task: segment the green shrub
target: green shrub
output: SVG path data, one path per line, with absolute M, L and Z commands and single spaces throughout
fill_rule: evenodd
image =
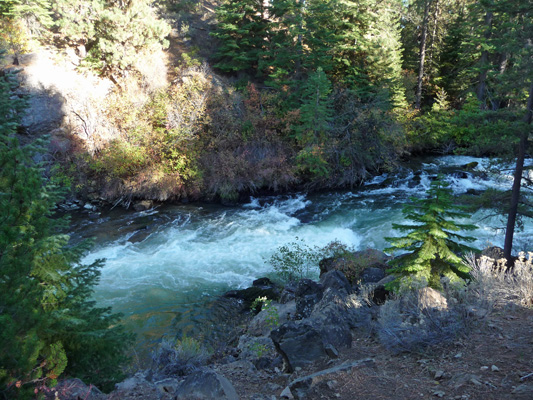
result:
M 355 279 L 363 269 L 353 267 L 355 258 L 353 254 L 354 249 L 343 243 L 337 240 L 333 241 L 322 247 L 315 246 L 311 247 L 305 243 L 305 241 L 296 237 L 295 241 L 279 247 L 276 252 L 272 255 L 268 261 L 282 281 L 288 282 L 298 280 L 304 278 L 310 278 L 318 276 L 318 262 L 326 258 L 334 258 L 341 261 L 339 265 L 346 265 L 346 268 L 339 268 L 342 272 L 346 274 L 348 279 Z
M 265 311 L 267 314 L 265 321 L 267 325 L 271 329 L 279 325 L 279 314 L 277 308 L 272 305 L 272 301 L 265 296 L 261 297 L 257 297 L 252 303 L 251 307 L 250 307 L 252 311 Z
M 269 262 L 273 267 L 278 276 L 284 281 L 289 282 L 316 275 L 316 271 L 320 257 L 316 247 L 312 248 L 306 244 L 303 239 L 296 237 L 295 241 L 279 247 L 276 252 L 270 257 Z

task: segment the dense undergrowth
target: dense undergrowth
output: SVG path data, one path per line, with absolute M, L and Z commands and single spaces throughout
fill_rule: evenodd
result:
M 524 85 L 514 87 L 511 83 L 523 66 L 523 54 L 508 48 L 511 68 L 498 76 L 486 75 L 487 92 L 482 97 L 478 89 L 480 49 L 474 44 L 481 41 L 479 11 L 473 3 L 461 11 L 450 5 L 451 22 L 445 24 L 437 13 L 428 24 L 439 28 L 440 36 L 432 35 L 428 51 L 432 61 L 422 82 L 413 69 L 418 44 L 412 41 L 417 32 L 410 14 L 422 12 L 414 4 L 404 9 L 398 3 L 361 4 L 354 8 L 341 2 L 312 1 L 305 10 L 289 2 L 275 2 L 260 11 L 248 1 L 215 3 L 209 6 L 200 2 L 168 0 L 153 4 L 146 1 L 126 2 L 102 0 L 51 3 L 44 0 L 25 3 L 10 1 L 2 9 L 4 34 L 0 40 L 2 47 L 15 55 L 35 49 L 37 39 L 60 52 L 74 47 L 80 56 L 79 71 L 92 71 L 112 80 L 116 87 L 103 103 L 88 105 L 99 112 L 88 112 L 82 123 L 95 128 L 84 137 L 76 126 L 66 126 L 72 151 L 57 157 L 56 180 L 69 183 L 74 191 L 128 204 L 131 199 L 177 200 L 192 199 L 235 201 L 242 192 L 329 189 L 356 186 L 377 172 L 393 169 L 399 160 L 413 154 L 432 153 L 500 156 L 513 154 L 520 134 Z M 460 37 L 464 43 L 453 52 L 450 47 Z M 425 86 L 422 94 L 413 91 L 417 83 Z M 479 30 L 463 31 L 468 24 Z M 497 14 L 502 21 L 509 17 L 505 14 Z M 343 16 L 337 22 L 331 15 Z

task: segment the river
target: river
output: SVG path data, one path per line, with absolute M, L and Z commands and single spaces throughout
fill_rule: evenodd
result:
M 99 258 L 106 258 L 100 282 L 95 291 L 95 298 L 100 306 L 112 306 L 114 311 L 123 313 L 126 326 L 138 334 L 138 348 L 147 350 L 164 337 L 172 338 L 178 333 L 212 335 L 224 321 L 209 306 L 215 297 L 230 289 L 248 287 L 254 279 L 273 273 L 268 260 L 278 247 L 299 238 L 310 246 L 323 246 L 336 239 L 358 249 L 387 247 L 386 236 L 395 235 L 391 224 L 403 222 L 401 209 L 410 196 L 423 196 L 433 176 L 440 172 L 444 174 L 455 194 L 465 193 L 469 190 L 482 191 L 490 187 L 505 188 L 512 184 L 510 173 L 497 175 L 484 173 L 490 160 L 456 156 L 444 156 L 413 162 L 394 174 L 380 175 L 357 190 L 312 194 L 299 194 L 251 199 L 250 203 L 233 207 L 217 205 L 166 205 L 147 212 L 135 212 L 115 209 L 91 219 L 84 215 L 74 218 L 73 235 L 79 237 L 95 237 L 95 246 L 83 262 L 91 262 Z M 474 247 L 482 248 L 491 245 L 503 246 L 505 220 L 487 209 L 473 213 L 469 222 L 478 225 L 478 229 L 468 234 L 477 238 Z M 524 229 L 515 235 L 515 249 L 532 249 L 533 224 L 527 220 Z M 461 172 L 460 166 L 474 161 L 479 163 L 474 174 Z

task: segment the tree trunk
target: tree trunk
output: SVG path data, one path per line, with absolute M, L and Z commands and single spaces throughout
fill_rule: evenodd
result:
M 508 218 L 505 238 L 504 251 L 504 256 L 507 260 L 508 264 L 510 263 L 514 232 L 519 199 L 523 168 L 529 135 L 529 129 L 524 129 L 520 138 L 519 151 L 517 159 L 513 182 L 511 203 Z M 530 125 L 532 120 L 533 108 L 533 83 L 530 86 L 526 113 L 524 117 L 524 122 Z
M 507 70 L 509 55 L 507 52 L 504 52 L 500 54 L 499 59 L 499 63 L 498 72 L 500 76 L 503 76 Z M 501 108 L 505 107 L 505 101 L 500 98 L 492 98 L 491 101 L 492 107 L 492 111 L 495 111 Z M 507 98 L 507 102 L 509 101 Z
M 486 80 L 487 76 L 488 68 L 489 55 L 488 50 L 483 50 L 482 55 L 480 60 L 481 70 L 479 78 L 479 83 L 477 89 L 477 97 L 481 104 L 481 109 L 486 109 L 485 92 L 486 94 Z M 484 37 L 486 40 L 490 39 L 491 33 L 491 28 L 493 16 L 493 12 L 487 12 L 485 18 L 485 25 L 487 26 L 487 30 L 485 32 Z
M 439 1 L 435 0 L 435 4 L 433 16 L 433 26 L 431 38 L 431 42 L 428 58 L 428 64 L 430 68 L 431 68 L 433 60 L 434 51 L 436 40 L 437 33 L 439 22 Z M 429 20 L 428 23 L 429 25 Z
M 415 106 L 416 110 L 420 110 L 421 106 L 421 102 L 423 81 L 424 71 L 424 67 L 426 52 L 426 45 L 428 24 L 428 20 L 430 4 L 430 0 L 425 0 L 424 16 L 422 24 L 422 29 L 419 58 L 419 67 L 417 85 L 416 93 L 415 98 L 416 99 Z

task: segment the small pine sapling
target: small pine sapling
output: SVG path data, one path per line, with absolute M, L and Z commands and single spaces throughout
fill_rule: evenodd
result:
M 420 199 L 412 198 L 412 204 L 405 206 L 402 212 L 407 220 L 415 222 L 412 224 L 393 224 L 393 228 L 406 233 L 406 236 L 385 238 L 392 244 L 385 252 L 404 251 L 408 253 L 395 258 L 388 264 L 392 266 L 389 272 L 399 275 L 398 279 L 392 282 L 391 289 L 397 288 L 403 276 L 427 281 L 428 286 L 441 290 L 441 277 L 446 277 L 452 281 L 469 278 L 469 269 L 461 260 L 460 255 L 478 250 L 461 243 L 472 242 L 476 239 L 456 233 L 462 230 L 474 230 L 477 226 L 470 224 L 461 224 L 454 221 L 459 218 L 467 217 L 466 213 L 461 211 L 459 206 L 453 204 L 451 198 L 451 191 L 446 183 L 439 178 L 432 182 L 426 198 Z

